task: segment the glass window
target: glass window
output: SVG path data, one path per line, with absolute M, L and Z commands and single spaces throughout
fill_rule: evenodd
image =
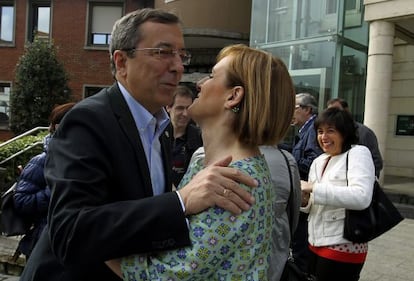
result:
M 325 13 L 328 14 L 336 14 L 337 12 L 337 0 L 326 0 L 325 9 Z
M 362 4 L 360 0 L 346 0 L 345 3 L 345 28 L 360 26 L 362 23 Z
M 10 118 L 10 101 L 11 83 L 9 82 L 0 82 L 0 128 L 3 129 L 7 129 L 8 127 L 9 122 Z
M 29 13 L 28 40 L 32 42 L 35 36 L 41 39 L 49 40 L 50 36 L 50 31 L 51 24 L 50 26 L 51 14 L 51 5 L 50 1 L 33 1 L 29 9 Z
M 334 41 L 327 41 L 315 42 L 303 43 L 303 40 L 298 42 L 292 42 L 292 44 L 288 46 L 266 48 L 265 46 L 263 49 L 272 53 L 280 58 L 284 61 L 287 66 L 289 70 L 305 69 L 316 68 L 331 68 L 334 62 L 336 45 Z
M 0 2 L 0 45 L 7 44 L 5 45 L 12 44 L 14 40 L 14 20 L 15 22 L 14 6 L 13 2 L 8 3 L 7 1 L 4 1 Z
M 314 42 L 305 44 L 292 42 L 294 45 L 280 47 L 264 48 L 264 50 L 268 51 L 282 59 L 287 66 L 294 83 L 297 92 L 308 92 L 314 95 L 318 102 L 319 111 L 326 107 L 326 101 L 332 96 L 332 78 L 335 61 L 336 43 L 332 41 L 324 41 L 322 42 Z
M 366 53 L 344 45 L 340 66 L 339 96 L 347 101 L 355 120 L 362 122 L 364 113 L 366 69 L 367 61 L 367 55 Z
M 86 98 L 94 95 L 104 88 L 109 87 L 107 86 L 85 86 L 84 89 L 84 98 Z
M 123 7 L 121 2 L 111 3 L 98 3 L 90 2 L 89 5 L 90 10 L 89 15 L 89 34 L 88 45 L 97 46 L 108 46 L 110 42 L 110 38 L 113 25 L 117 19 L 123 16 Z
M 251 45 L 254 46 L 276 42 L 308 38 L 333 34 L 337 31 L 337 21 L 338 0 L 332 0 L 293 1 L 289 0 L 253 0 L 252 10 L 251 31 Z

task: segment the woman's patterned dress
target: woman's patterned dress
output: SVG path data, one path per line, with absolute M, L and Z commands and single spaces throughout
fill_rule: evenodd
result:
M 274 213 L 272 205 L 275 200 L 274 190 L 267 164 L 263 155 L 244 159 L 231 163 L 230 165 L 250 175 L 259 182 L 259 187 L 251 189 L 246 186 L 242 187 L 251 191 L 256 200 L 250 210 L 236 216 L 218 207 L 210 208 L 199 214 L 188 217 L 189 221 L 189 230 L 192 246 L 171 251 L 152 253 L 144 255 L 134 255 L 122 259 L 121 267 L 124 280 L 161 280 L 165 281 L 174 280 L 204 281 L 209 280 L 227 280 L 231 281 L 242 280 L 267 280 L 266 274 L 269 265 L 268 261 L 271 247 L 271 234 Z M 203 168 L 203 159 L 199 158 L 192 163 L 181 181 L 180 187 L 186 185 L 194 175 Z

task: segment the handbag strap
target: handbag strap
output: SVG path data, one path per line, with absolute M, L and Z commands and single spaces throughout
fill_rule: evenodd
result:
M 292 216 L 293 212 L 289 209 L 293 208 L 293 195 L 292 197 L 293 189 L 293 182 L 290 164 L 288 159 L 287 157 L 279 147 L 278 149 L 284 158 L 286 163 L 289 175 L 290 189 L 289 197 L 288 200 L 286 208 L 287 213 L 289 222 L 289 227 L 291 235 L 292 238 L 293 236 L 293 228 L 292 230 L 293 220 Z
M 349 151 L 348 149 L 346 156 L 346 184 L 348 187 L 348 159 Z

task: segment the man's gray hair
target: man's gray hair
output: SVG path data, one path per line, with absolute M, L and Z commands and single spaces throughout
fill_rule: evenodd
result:
M 109 47 L 111 70 L 113 76 L 115 77 L 116 69 L 113 57 L 115 50 L 131 50 L 136 47 L 142 38 L 142 35 L 140 27 L 143 23 L 150 21 L 151 22 L 167 24 L 181 24 L 180 19 L 174 14 L 164 11 L 160 9 L 144 8 L 129 13 L 116 21 L 113 27 L 111 35 L 111 39 Z M 131 57 L 135 57 L 135 52 L 127 52 L 127 55 Z
M 318 105 L 316 100 L 314 96 L 313 96 L 309 93 L 299 93 L 297 94 L 296 95 L 296 99 L 298 100 L 298 104 L 301 106 L 306 107 L 310 107 L 311 109 L 311 113 L 314 114 L 318 114 Z

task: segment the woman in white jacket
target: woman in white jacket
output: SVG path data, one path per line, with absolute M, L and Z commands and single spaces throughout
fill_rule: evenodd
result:
M 343 236 L 345 209 L 361 210 L 367 207 L 371 201 L 375 176 L 375 170 L 370 151 L 364 146 L 356 145 L 358 139 L 352 117 L 348 112 L 335 108 L 328 108 L 318 116 L 314 124 L 317 135 L 317 141 L 324 153 L 314 160 L 310 169 L 308 182 L 301 181 L 302 195 L 302 211 L 309 212 L 308 224 L 309 240 L 309 247 L 312 252 L 309 263 L 309 272 L 315 275 L 318 281 L 336 280 L 357 281 L 366 258 L 368 249 L 367 243 L 356 243 L 346 240 Z M 348 164 L 345 163 L 348 156 Z

